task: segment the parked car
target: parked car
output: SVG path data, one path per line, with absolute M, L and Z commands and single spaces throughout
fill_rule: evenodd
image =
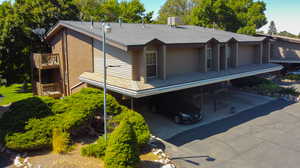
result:
M 204 115 L 201 108 L 201 98 L 199 95 L 195 94 L 185 94 L 181 92 L 177 93 L 170 93 L 154 96 L 152 100 L 154 110 L 158 113 L 162 114 L 173 120 L 175 123 L 180 124 L 189 124 L 198 122 L 202 120 L 204 116 Z

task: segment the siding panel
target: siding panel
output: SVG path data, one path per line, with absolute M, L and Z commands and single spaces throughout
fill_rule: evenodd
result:
M 256 59 L 257 51 L 257 47 L 254 45 L 241 45 L 240 43 L 239 50 L 239 58 L 238 56 L 239 64 L 240 66 L 244 65 L 255 64 L 256 60 L 255 57 Z
M 192 72 L 199 72 L 200 70 L 200 49 L 198 48 L 167 48 L 167 75 L 175 75 L 187 73 Z
M 126 52 L 117 48 L 113 47 L 109 45 L 106 45 L 107 61 L 107 65 L 117 66 L 121 66 L 119 67 L 114 67 L 108 68 L 107 73 L 109 75 L 122 78 L 131 79 L 132 79 L 132 65 L 131 67 L 132 61 L 132 57 Z M 94 54 L 94 72 L 101 73 L 105 72 L 104 71 L 103 66 L 103 61 L 104 61 L 103 57 L 102 46 L 102 42 L 98 40 L 94 40 L 94 44 L 93 48 Z

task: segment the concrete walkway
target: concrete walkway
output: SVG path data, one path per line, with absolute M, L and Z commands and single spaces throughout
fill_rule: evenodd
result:
M 167 154 L 168 152 L 180 168 L 256 168 L 298 168 L 300 164 L 300 103 L 290 105 L 290 104 L 282 100 L 276 100 L 267 104 L 248 110 L 231 117 L 217 121 L 213 123 L 189 130 L 175 136 L 167 140 L 166 147 Z

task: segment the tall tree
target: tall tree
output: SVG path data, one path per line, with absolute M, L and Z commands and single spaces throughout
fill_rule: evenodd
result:
M 74 4 L 76 5 L 80 12 L 79 16 L 80 20 L 87 21 L 96 20 L 100 20 L 100 19 L 103 14 L 101 12 L 101 5 L 103 2 L 103 0 L 74 0 Z
M 197 5 L 193 9 L 190 16 L 190 20 L 189 23 L 195 25 L 203 26 L 205 27 L 223 29 L 229 31 L 235 31 L 237 30 L 239 25 L 239 21 L 237 19 L 236 15 L 233 10 L 229 7 L 227 6 L 226 1 L 227 0 L 203 0 Z
M 268 32 L 269 35 L 273 35 L 277 34 L 277 29 L 274 21 L 271 21 L 270 24 Z
M 120 17 L 124 22 L 129 23 L 138 23 L 142 22 L 142 18 L 145 17 L 146 22 L 151 22 L 152 18 L 153 12 L 146 13 L 145 11 L 144 5 L 139 1 L 141 0 L 136 0 L 124 1 L 118 2 L 118 0 L 74 0 L 75 5 L 80 9 L 80 16 L 81 20 L 88 21 L 92 20 L 96 21 L 100 21 L 115 22 L 119 20 Z
M 286 37 L 297 38 L 297 35 L 294 34 L 287 31 L 282 31 L 278 33 L 277 34 L 277 35 L 284 36 Z
M 49 50 L 48 46 L 44 42 L 41 46 L 39 37 L 32 32 L 32 30 L 39 27 L 48 30 L 60 19 L 76 19 L 77 10 L 70 0 L 17 0 L 14 2 L 5 2 L 0 5 L 0 71 L 2 78 L 6 79 L 8 84 L 19 82 L 28 81 L 30 77 L 30 65 L 29 58 L 31 53 L 36 52 L 40 52 L 43 45 L 42 50 Z
M 256 30 L 260 28 L 267 23 L 265 13 L 266 7 L 265 3 L 261 1 L 245 0 L 193 0 L 191 5 L 187 9 L 187 0 L 168 0 L 160 10 L 158 20 L 159 23 L 165 23 L 168 16 L 177 16 L 182 17 L 186 24 L 190 24 L 202 26 L 207 27 L 213 27 L 229 31 L 247 34 L 255 34 Z
M 189 13 L 196 3 L 202 0 L 167 0 L 164 4 L 159 11 L 159 15 L 157 19 L 157 22 L 161 24 L 166 24 L 167 22 L 167 18 L 173 16 L 180 17 L 183 22 L 185 23 L 189 22 L 186 20 L 188 19 L 187 17 Z

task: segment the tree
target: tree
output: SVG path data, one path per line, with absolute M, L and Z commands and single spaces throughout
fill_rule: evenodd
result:
M 201 1 L 199 0 L 167 0 L 164 4 L 159 11 L 159 15 L 157 21 L 158 23 L 162 24 L 166 24 L 167 22 L 167 18 L 173 16 L 180 17 L 181 19 L 184 23 L 188 23 L 187 18 L 189 13 L 197 1 Z
M 266 5 L 263 1 L 243 0 L 194 0 L 190 1 L 192 5 L 186 5 L 188 0 L 168 0 L 159 11 L 158 23 L 166 23 L 167 17 L 170 16 L 178 16 L 182 18 L 186 24 L 191 24 L 206 27 L 213 27 L 224 30 L 229 31 L 247 34 L 254 34 L 256 31 L 267 23 L 266 17 L 265 15 Z
M 92 21 L 90 20 L 97 21 L 116 22 L 120 19 L 127 23 L 140 23 L 142 22 L 142 18 L 145 17 L 146 22 L 151 22 L 152 18 L 153 12 L 146 13 L 145 10 L 144 6 L 139 0 L 135 0 L 125 1 L 118 2 L 118 0 L 74 0 L 75 5 L 77 6 L 80 11 L 80 19 L 86 21 Z
M 277 29 L 274 21 L 271 21 L 270 24 L 268 32 L 269 35 L 273 35 L 277 34 Z
M 80 12 L 79 16 L 80 18 L 80 20 L 87 21 L 96 20 L 100 20 L 100 19 L 103 14 L 101 14 L 101 5 L 103 2 L 103 0 L 74 0 L 74 4 L 76 5 Z
M 197 5 L 193 9 L 191 13 L 190 21 L 188 21 L 192 24 L 201 26 L 205 27 L 223 29 L 223 30 L 232 31 L 236 31 L 238 28 L 238 21 L 236 15 L 233 10 L 226 5 L 226 0 L 203 0 Z
M 34 52 L 49 51 L 49 46 L 44 42 L 41 46 L 39 37 L 31 31 L 36 28 L 42 27 L 48 30 L 60 19 L 77 19 L 77 10 L 70 0 L 34 0 L 17 0 L 13 3 L 9 2 L 5 2 L 0 5 L 0 69 L 1 75 L 7 82 L 9 84 L 22 82 L 30 80 L 30 54 Z
M 297 38 L 297 35 L 291 33 L 287 31 L 282 31 L 277 34 L 277 35 L 282 36 L 294 38 Z

